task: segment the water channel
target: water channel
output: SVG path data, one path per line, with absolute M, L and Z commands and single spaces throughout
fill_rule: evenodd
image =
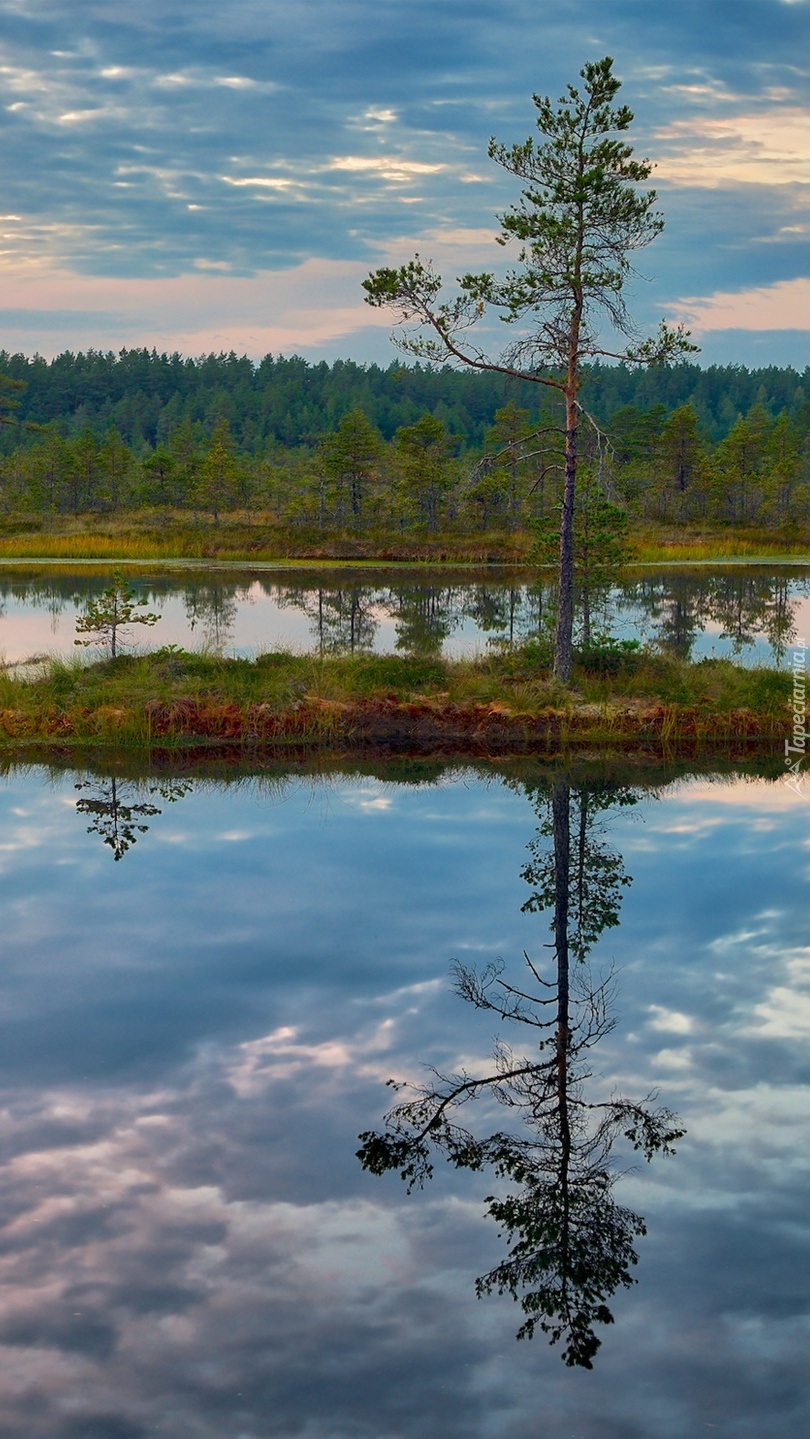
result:
M 810 1123 L 810 954 L 807 931 L 810 797 L 775 778 L 652 771 L 477 770 L 405 763 L 391 770 L 138 773 L 9 767 L 0 785 L 1 1023 L 0 1332 L 5 1374 L 0 1432 L 21 1439 L 517 1439 L 764 1439 L 793 1439 L 810 1427 L 807 1387 Z M 358 1162 L 359 1134 L 386 1134 L 384 1113 L 410 1095 L 385 1088 L 387 1078 L 435 1087 L 443 1076 L 511 1076 L 511 1089 L 485 1085 L 454 1115 L 502 1166 L 523 1145 L 523 1175 L 434 1158 L 434 1176 L 409 1196 L 397 1173 L 372 1174 Z M 507 1262 L 509 1236 L 487 1205 L 524 1193 L 512 1236 L 546 1257 L 525 1286 L 513 1266 L 515 1293 L 476 1295 L 475 1282 Z M 558 1068 L 543 1068 L 560 1032 L 560 906 L 567 907 L 568 1024 L 573 1035 L 563 1087 L 573 1121 L 573 1144 L 561 1160 Z M 645 1112 L 684 1135 L 648 1162 L 626 1137 Z M 530 1290 L 561 1332 L 515 1342 Z M 600 1345 L 561 1362 L 581 1315 Z M 571 1202 L 565 1224 L 556 1200 L 564 1188 Z
M 250 656 L 280 647 L 334 653 L 358 651 L 470 654 L 496 642 L 512 643 L 536 634 L 548 620 L 554 597 L 552 584 L 529 573 L 504 575 L 484 570 L 255 570 L 227 567 L 205 570 L 132 568 L 126 574 L 140 598 L 163 618 L 154 630 L 133 633 L 134 642 L 153 647 L 171 644 Z M 687 659 L 722 654 L 746 664 L 783 663 L 794 640 L 810 631 L 810 566 L 743 565 L 686 569 L 663 567 L 629 571 L 621 585 L 592 602 L 595 630 L 656 643 Z M 74 654 L 76 614 L 109 583 L 110 572 L 98 567 L 0 565 L 0 659 L 11 664 L 44 654 Z

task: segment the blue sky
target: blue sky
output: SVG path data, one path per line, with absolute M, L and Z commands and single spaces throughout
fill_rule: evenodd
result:
M 663 317 L 690 322 L 708 361 L 806 364 L 810 358 L 810 269 L 807 246 L 810 175 L 810 7 L 807 0 L 562 0 L 552 7 L 522 0 L 236 0 L 225 6 L 205 0 L 0 0 L 0 113 L 3 173 L 1 346 L 26 352 L 145 344 L 192 353 L 230 348 L 258 357 L 268 351 L 388 362 L 393 356 L 386 315 L 364 307 L 359 284 L 370 268 L 421 253 L 432 256 L 448 275 L 494 261 L 495 215 L 515 198 L 512 183 L 486 158 L 487 139 L 520 140 L 533 128 L 532 92 L 558 94 L 586 60 L 612 53 L 635 117 L 634 143 L 657 164 L 655 182 L 667 220 L 666 233 L 643 256 L 633 311 L 646 329 Z

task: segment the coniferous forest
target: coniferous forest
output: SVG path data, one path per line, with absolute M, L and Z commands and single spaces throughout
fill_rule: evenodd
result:
M 232 353 L 191 359 L 142 349 L 62 355 L 51 361 L 0 352 L 4 380 L 0 437 L 0 504 L 6 514 L 74 515 L 163 508 L 218 518 L 226 512 L 260 513 L 280 524 L 324 528 L 516 529 L 551 516 L 559 500 L 559 471 L 555 451 L 559 415 L 538 401 L 538 388 L 498 376 L 416 365 L 365 366 L 349 361 L 311 364 L 301 358 L 268 356 L 258 364 Z M 601 493 L 636 521 L 789 527 L 805 523 L 810 513 L 810 369 L 721 367 L 684 363 L 638 371 L 622 365 L 591 367 L 584 388 L 583 458 Z

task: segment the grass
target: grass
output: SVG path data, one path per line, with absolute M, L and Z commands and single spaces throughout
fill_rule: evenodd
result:
M 0 673 L 0 749 L 19 753 L 51 747 L 146 750 L 154 746 L 230 745 L 243 749 L 309 749 L 360 752 L 373 748 L 415 753 L 448 752 L 458 755 L 581 753 L 593 748 L 691 756 L 703 750 L 779 750 L 788 727 L 792 676 L 770 669 L 744 669 L 719 658 L 690 663 L 647 651 L 581 655 L 570 690 L 556 684 L 535 644 L 522 649 L 463 660 L 375 655 L 322 658 L 279 651 L 248 660 L 197 654 L 170 647 L 147 654 L 83 664 L 78 660 L 47 660 L 27 674 Z
M 140 511 L 118 516 L 53 517 L 41 522 L 24 516 L 16 522 L 8 518 L 0 529 L 0 559 L 99 559 L 141 561 L 179 559 L 277 562 L 294 560 L 381 563 L 525 563 L 532 536 L 508 533 L 346 532 L 282 525 L 269 516 L 223 515 L 215 524 L 209 519 L 194 520 L 187 514 Z
M 712 526 L 668 529 L 661 527 L 645 527 L 630 534 L 634 563 L 701 563 L 722 560 L 749 559 L 797 559 L 810 562 L 810 536 L 794 527 L 777 530 Z
M 0 527 L 0 559 L 25 559 L 139 561 L 168 560 L 213 560 L 258 562 L 331 561 L 359 563 L 468 564 L 527 564 L 533 537 L 529 531 L 464 532 L 451 527 L 439 533 L 387 531 L 352 533 L 281 525 L 272 516 L 236 514 L 221 515 L 216 525 L 209 519 L 192 519 L 187 513 L 139 511 L 121 515 L 68 517 L 6 516 Z M 683 562 L 764 558 L 810 559 L 810 537 L 794 528 L 780 530 L 748 529 L 705 525 L 678 528 L 646 525 L 631 532 L 634 563 Z

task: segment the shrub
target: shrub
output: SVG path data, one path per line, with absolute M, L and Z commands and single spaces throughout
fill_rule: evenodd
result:
M 619 639 L 608 636 L 598 636 L 593 638 L 587 646 L 578 647 L 575 653 L 576 662 L 587 674 L 612 675 L 635 672 L 643 658 L 642 646 L 637 639 Z

